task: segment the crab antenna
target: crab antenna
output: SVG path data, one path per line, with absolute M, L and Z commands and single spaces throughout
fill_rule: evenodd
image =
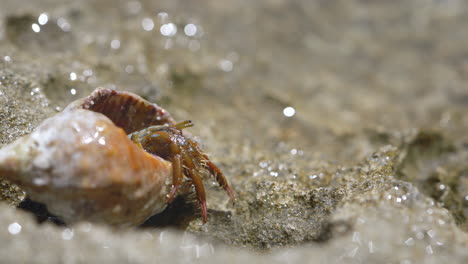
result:
M 174 125 L 175 128 L 180 130 L 185 128 L 192 127 L 194 125 L 192 121 L 190 120 L 185 120 L 187 121 L 183 121 L 178 123 Z

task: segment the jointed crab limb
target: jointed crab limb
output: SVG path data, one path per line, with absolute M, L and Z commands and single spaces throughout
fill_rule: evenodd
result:
M 206 223 L 207 219 L 206 194 L 203 184 L 201 172 L 206 170 L 208 173 L 213 175 L 220 186 L 223 187 L 233 201 L 235 201 L 234 194 L 227 181 L 220 169 L 211 162 L 208 157 L 200 148 L 197 142 L 183 135 L 182 129 L 192 127 L 193 123 L 189 120 L 172 125 L 166 125 L 152 126 L 140 131 L 132 133 L 129 137 L 134 143 L 143 148 L 148 152 L 161 157 L 172 162 L 173 170 L 172 178 L 173 182 L 167 201 L 168 203 L 172 202 L 182 182 L 184 175 L 190 179 L 194 187 L 197 194 L 197 198 L 200 204 L 202 212 L 203 222 Z
M 189 173 L 190 177 L 197 193 L 198 199 L 201 207 L 202 213 L 203 223 L 207 223 L 207 213 L 206 200 L 206 196 L 202 180 L 200 176 L 192 169 L 189 170 Z
M 168 204 L 172 202 L 179 187 L 180 187 L 181 181 L 183 177 L 182 170 L 181 156 L 177 153 L 172 160 L 173 174 L 173 184 L 167 202 Z
M 227 180 L 224 176 L 224 175 L 221 171 L 217 166 L 213 164 L 206 154 L 199 148 L 198 143 L 189 138 L 187 140 L 191 145 L 193 149 L 197 152 L 198 159 L 201 164 L 203 164 L 203 167 L 209 171 L 215 178 L 215 179 L 218 183 L 228 194 L 233 202 L 235 202 L 235 198 L 234 193 L 230 187 L 229 186 Z

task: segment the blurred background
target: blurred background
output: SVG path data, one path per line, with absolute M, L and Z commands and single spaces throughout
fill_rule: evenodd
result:
M 358 263 L 424 263 L 463 262 L 467 260 L 468 172 L 468 89 L 466 83 L 468 68 L 468 4 L 459 0 L 396 0 L 390 1 L 346 0 L 178 1 L 123 0 L 77 1 L 40 0 L 32 1 L 1 0 L 0 12 L 0 144 L 6 144 L 31 131 L 44 119 L 63 109 L 69 102 L 85 96 L 98 86 L 133 92 L 164 107 L 178 120 L 192 119 L 196 125 L 190 131 L 227 175 L 238 197 L 236 205 L 231 204 L 213 182 L 208 182 L 209 224 L 202 226 L 199 217 L 189 217 L 176 208 L 169 208 L 168 217 L 152 219 L 145 228 L 114 234 L 105 226 L 80 225 L 76 227 L 58 227 L 48 222 L 38 225 L 31 215 L 13 210 L 24 197 L 3 192 L 5 202 L 0 217 L 1 225 L 20 224 L 23 239 L 2 228 L 2 240 L 15 241 L 0 252 L 6 260 L 24 250 L 24 261 L 41 252 L 44 263 L 58 259 L 80 262 L 96 260 L 141 263 L 152 261 L 155 254 L 169 261 L 193 261 L 201 256 L 205 262 L 228 258 L 234 262 L 242 259 L 293 262 L 305 259 Z M 63 232 L 72 234 L 71 244 L 62 244 Z M 48 245 L 33 245 L 44 236 Z M 261 257 L 251 253 L 258 250 L 269 253 Z M 113 258 L 107 255 L 102 247 L 112 250 Z M 171 222 L 172 217 L 181 215 L 183 220 Z M 197 215 L 193 205 L 186 210 Z M 179 206 L 187 207 L 182 199 Z

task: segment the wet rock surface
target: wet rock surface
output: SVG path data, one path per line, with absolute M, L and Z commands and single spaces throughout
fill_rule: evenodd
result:
M 134 92 L 163 106 L 178 120 L 192 119 L 195 125 L 190 131 L 228 178 L 238 200 L 233 205 L 214 182 L 207 181 L 208 224 L 202 225 L 195 197 L 181 196 L 161 214 L 149 219 L 140 229 L 120 230 L 84 222 L 68 226 L 25 198 L 24 192 L 3 180 L 0 184 L 0 238 L 2 242 L 0 253 L 3 262 L 74 263 L 133 263 L 209 261 L 253 261 L 269 263 L 321 262 L 368 263 L 467 263 L 468 241 L 468 101 L 466 52 L 468 7 L 462 1 L 276 1 L 166 1 L 32 1 L 28 4 L 5 0 L 0 11 L 0 144 L 4 145 L 25 134 L 72 101 L 87 95 L 98 86 Z

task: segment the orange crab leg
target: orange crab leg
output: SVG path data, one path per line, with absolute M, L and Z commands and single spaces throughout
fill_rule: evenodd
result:
M 217 166 L 213 164 L 205 153 L 201 151 L 199 147 L 197 142 L 196 142 L 191 139 L 187 139 L 187 140 L 191 145 L 196 153 L 197 151 L 198 157 L 203 157 L 203 159 L 199 158 L 199 162 L 203 164 L 205 168 L 209 170 L 210 173 L 214 176 L 216 180 L 220 185 L 228 194 L 233 202 L 235 202 L 235 196 L 233 191 L 229 186 L 227 180 L 222 172 Z
M 203 223 L 206 223 L 207 219 L 207 218 L 206 196 L 203 184 L 202 179 L 199 174 L 195 171 L 196 166 L 193 161 L 193 157 L 189 156 L 191 155 L 183 149 L 181 149 L 182 156 L 187 168 L 188 173 L 190 178 L 191 179 L 197 193 L 198 199 L 201 207 L 203 220 Z
M 204 225 L 207 221 L 207 211 L 206 200 L 206 196 L 202 180 L 198 173 L 196 173 L 193 169 L 189 169 L 189 174 L 194 186 L 197 193 L 199 202 L 201 207 L 203 221 Z
M 181 182 L 183 176 L 182 171 L 181 156 L 177 153 L 172 160 L 173 172 L 173 180 L 172 187 L 170 193 L 168 197 L 167 203 L 170 204 L 173 200 L 177 191 L 180 186 Z

